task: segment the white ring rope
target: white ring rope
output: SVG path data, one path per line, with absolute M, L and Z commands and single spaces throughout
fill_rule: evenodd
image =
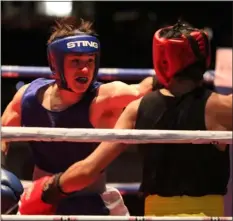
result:
M 1 127 L 1 134 L 2 140 L 10 142 L 21 141 L 33 141 L 62 142 L 100 142 L 104 141 L 125 143 L 129 143 L 133 144 L 138 143 L 192 143 L 196 144 L 211 143 L 221 143 L 232 144 L 232 132 L 226 131 L 191 131 L 169 130 L 143 130 L 101 129 L 83 129 L 85 128 L 78 129 L 54 128 L 32 127 Z
M 171 217 L 173 216 L 165 217 L 157 217 L 129 216 L 61 216 L 55 215 L 57 216 L 47 215 L 38 215 L 34 216 L 24 215 L 1 215 L 1 220 L 4 221 L 56 221 L 69 221 L 86 220 L 95 221 L 99 220 L 106 221 L 117 220 L 138 221 L 143 221 L 162 220 L 160 221 L 169 220 L 199 220 L 201 221 L 208 220 L 212 221 L 217 220 L 215 221 L 222 220 L 227 221 L 233 219 L 230 217 L 194 217 L 196 216 L 188 217 Z

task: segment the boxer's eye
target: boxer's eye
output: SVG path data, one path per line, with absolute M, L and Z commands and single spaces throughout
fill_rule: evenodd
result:
M 71 65 L 72 67 L 76 67 L 80 64 L 80 60 L 79 59 L 75 59 L 71 61 Z
M 93 58 L 89 58 L 88 61 L 88 63 L 93 63 L 94 61 L 94 59 Z

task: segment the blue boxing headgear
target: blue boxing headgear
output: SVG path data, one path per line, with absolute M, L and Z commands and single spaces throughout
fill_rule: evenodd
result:
M 72 36 L 57 39 L 48 45 L 47 54 L 48 52 L 48 60 L 51 71 L 54 73 L 56 69 L 56 71 L 60 77 L 60 79 L 59 86 L 64 89 L 71 91 L 71 90 L 67 84 L 65 73 L 64 64 L 64 59 L 66 54 L 87 54 L 91 53 L 95 54 L 95 69 L 93 75 L 92 83 L 96 80 L 99 67 L 100 53 L 100 44 L 98 39 L 94 36 L 85 34 L 80 32 L 79 34 Z M 53 58 L 53 62 L 51 61 L 51 57 Z

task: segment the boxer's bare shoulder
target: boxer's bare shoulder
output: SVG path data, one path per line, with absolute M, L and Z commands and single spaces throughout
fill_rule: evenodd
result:
M 31 84 L 27 84 L 23 86 L 16 92 L 16 93 L 11 101 L 6 108 L 2 116 L 2 125 L 5 126 L 20 126 L 21 122 L 21 102 L 23 95 L 25 91 L 28 87 Z
M 146 94 L 149 92 L 151 92 L 153 88 L 153 77 L 151 76 L 149 77 L 148 77 L 144 79 L 138 84 L 140 89 L 141 94 L 145 95 Z
M 211 123 L 208 124 L 208 120 L 207 123 L 207 128 L 209 124 L 209 129 L 212 130 L 224 130 L 231 131 L 232 129 L 232 94 L 228 95 L 223 95 L 216 93 L 212 93 L 209 98 L 206 105 L 206 116 L 209 117 Z

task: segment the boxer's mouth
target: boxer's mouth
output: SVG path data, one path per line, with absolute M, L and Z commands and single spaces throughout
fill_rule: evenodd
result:
M 77 77 L 76 80 L 78 83 L 85 84 L 88 82 L 88 78 L 86 77 Z

